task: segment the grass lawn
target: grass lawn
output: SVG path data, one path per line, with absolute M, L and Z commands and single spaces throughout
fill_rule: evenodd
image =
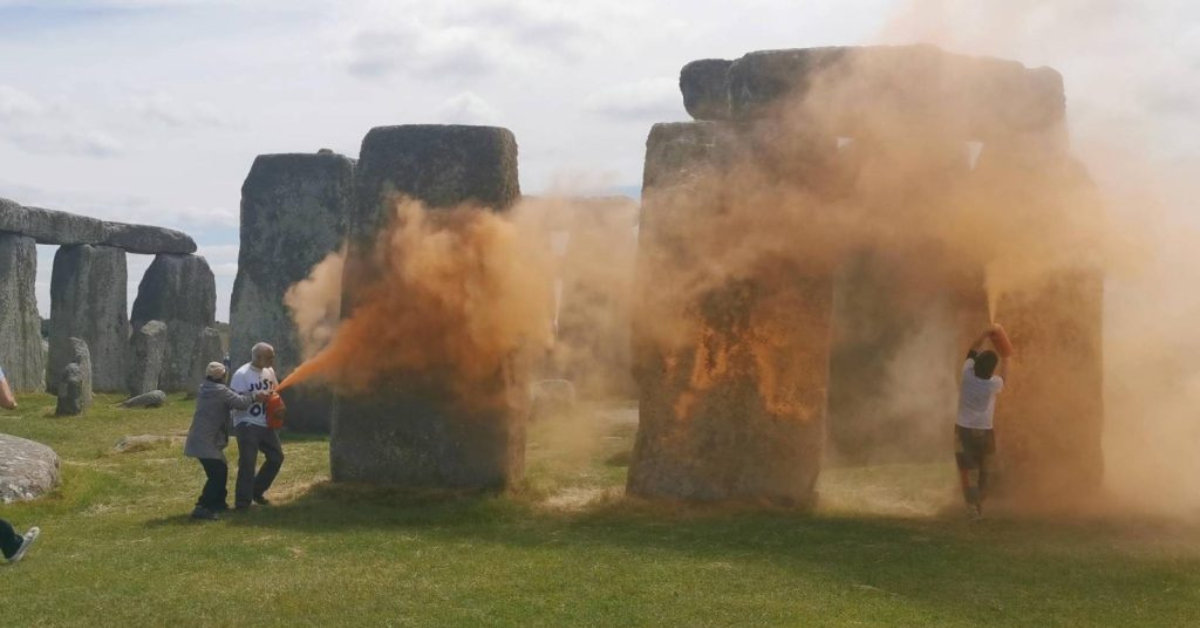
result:
M 40 524 L 44 535 L 23 563 L 0 567 L 0 626 L 1084 626 L 1200 626 L 1200 526 L 1143 520 L 1052 522 L 998 518 L 968 524 L 953 497 L 953 468 L 940 465 L 831 469 L 821 479 L 822 505 L 816 513 L 644 503 L 620 497 L 634 429 L 631 409 L 589 408 L 573 421 L 531 427 L 527 479 L 521 488 L 505 496 L 418 495 L 329 485 L 326 439 L 285 437 L 286 463 L 272 493 L 278 504 L 209 523 L 186 518 L 204 479 L 199 464 L 182 456 L 179 442 L 125 454 L 112 451 L 122 435 L 173 434 L 188 428 L 192 405 L 175 395 L 163 409 L 136 411 L 111 407 L 118 399 L 101 395 L 86 418 L 55 419 L 50 395 L 25 395 L 20 411 L 0 413 L 0 431 L 47 443 L 63 457 L 62 484 L 56 493 L 35 502 L 0 506 L 0 514 L 20 528 Z

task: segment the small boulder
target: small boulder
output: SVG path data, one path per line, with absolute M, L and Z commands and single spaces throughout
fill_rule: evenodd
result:
M 48 446 L 32 441 L 0 433 L 0 504 L 33 499 L 53 489 L 58 484 L 60 461 L 56 453 Z
M 116 443 L 112 449 L 114 453 L 131 453 L 169 446 L 180 442 L 184 439 L 175 436 L 144 434 L 145 435 L 124 436 Z
M 154 390 L 149 392 L 133 397 L 124 401 L 119 405 L 126 408 L 155 408 L 160 407 L 165 403 L 166 395 L 162 390 Z

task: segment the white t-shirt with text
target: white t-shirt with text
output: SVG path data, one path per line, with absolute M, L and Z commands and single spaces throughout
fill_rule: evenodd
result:
M 1004 387 L 1003 379 L 995 375 L 985 380 L 976 376 L 974 372 L 975 361 L 973 357 L 967 359 L 963 367 L 961 390 L 956 423 L 961 426 L 976 429 L 992 429 L 996 396 Z
M 279 386 L 274 369 L 270 367 L 261 370 L 253 367 L 252 363 L 247 363 L 238 369 L 231 378 L 230 389 L 240 394 L 252 393 L 260 391 L 273 391 Z M 244 411 L 233 411 L 233 421 L 235 426 L 245 423 L 267 427 L 265 403 L 256 402 Z

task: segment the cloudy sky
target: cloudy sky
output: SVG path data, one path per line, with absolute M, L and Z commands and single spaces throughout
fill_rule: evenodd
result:
M 677 86 L 678 69 L 690 59 L 737 56 L 758 49 L 925 40 L 961 51 L 1009 56 L 1031 65 L 1054 65 L 1066 74 L 1076 136 L 1119 145 L 1150 145 L 1152 167 L 1196 172 L 1200 142 L 1200 12 L 1191 1 L 1059 0 L 962 0 L 743 0 L 736 2 L 665 0 L 463 0 L 459 2 L 268 0 L 174 0 L 0 1 L 0 195 L 27 204 L 183 229 L 195 236 L 218 277 L 218 319 L 226 320 L 237 259 L 240 186 L 256 154 L 310 151 L 325 147 L 356 157 L 361 138 L 372 126 L 432 122 L 496 124 L 512 128 L 520 145 L 521 184 L 524 191 L 623 192 L 637 195 L 646 135 L 652 122 L 686 120 Z M 38 305 L 48 313 L 48 281 L 53 248 L 40 247 Z M 130 256 L 130 304 L 149 257 Z

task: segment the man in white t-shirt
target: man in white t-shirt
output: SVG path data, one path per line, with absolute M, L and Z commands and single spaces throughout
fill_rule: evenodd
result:
M 1004 381 L 1007 371 L 1007 360 L 1001 359 L 995 351 L 980 351 L 983 344 L 993 333 L 995 326 L 981 335 L 970 348 L 962 370 L 962 380 L 955 429 L 956 459 L 965 500 L 972 518 L 979 518 L 982 514 L 982 506 L 987 486 L 990 458 L 995 454 L 995 444 L 993 424 L 996 396 L 1004 389 Z
M 0 408 L 9 409 L 16 409 L 18 406 L 14 396 L 4 374 L 2 368 L 0 368 Z
M 248 509 L 252 502 L 262 505 L 270 505 L 265 495 L 281 468 L 284 458 L 281 443 L 275 431 L 267 427 L 265 402 L 256 402 L 244 411 L 234 411 L 233 417 L 239 453 L 238 458 L 238 471 L 235 488 L 235 505 L 237 509 Z M 243 395 L 263 391 L 273 391 L 279 386 L 273 366 L 276 353 L 271 345 L 260 342 L 252 348 L 252 361 L 239 368 L 231 378 L 229 388 L 235 392 Z M 265 455 L 265 461 L 256 474 L 255 470 L 259 451 Z

